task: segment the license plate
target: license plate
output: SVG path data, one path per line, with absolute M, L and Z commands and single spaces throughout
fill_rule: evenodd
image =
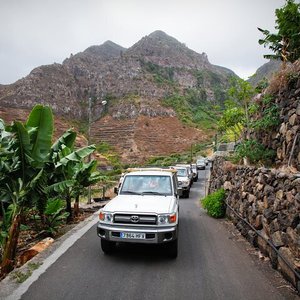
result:
M 145 233 L 135 233 L 125 232 L 121 232 L 120 235 L 121 238 L 128 239 L 145 239 Z

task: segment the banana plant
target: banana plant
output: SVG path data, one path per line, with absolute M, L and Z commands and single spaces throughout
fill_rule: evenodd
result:
M 96 170 L 97 166 L 97 162 L 94 160 L 87 163 L 81 162 L 77 164 L 75 169 L 74 178 L 76 179 L 76 183 L 73 190 L 73 197 L 75 198 L 74 209 L 74 214 L 78 216 L 79 210 L 79 198 L 82 193 L 83 190 L 88 187 L 98 182 L 105 178 Z
M 76 133 L 69 131 L 65 136 L 69 141 L 68 146 L 64 143 L 57 143 L 54 145 L 51 157 L 54 166 L 53 175 L 54 183 L 48 187 L 48 191 L 62 195 L 66 201 L 66 210 L 68 214 L 68 221 L 72 221 L 73 217 L 71 202 L 73 198 L 79 199 L 78 191 L 82 192 L 84 187 L 89 186 L 100 179 L 96 176 L 97 172 L 95 172 L 96 165 L 96 161 L 92 161 L 87 164 L 83 162 L 85 158 L 92 154 L 96 149 L 94 145 L 87 146 L 74 151 L 74 141 L 76 140 L 71 137 Z
M 10 219 L 10 224 L 7 235 L 3 240 L 3 252 L 1 266 L 1 274 L 5 274 L 12 270 L 14 264 L 21 222 L 25 208 L 29 207 L 45 193 L 43 185 L 45 178 L 44 167 L 48 159 L 51 144 L 53 129 L 53 117 L 51 109 L 38 104 L 32 110 L 25 124 L 15 120 L 12 125 L 5 125 L 3 121 L 0 122 L 0 129 L 1 133 L 0 138 L 0 195 L 1 207 L 10 206 L 11 210 Z
M 0 224 L 1 234 L 1 245 L 0 249 L 1 269 L 0 277 L 12 270 L 15 258 L 21 222 L 25 210 L 34 206 L 39 209 L 41 217 L 46 208 L 50 190 L 65 196 L 67 211 L 72 219 L 71 199 L 78 196 L 80 188 L 93 183 L 98 179 L 95 169 L 96 163 L 92 162 L 86 165 L 82 161 L 95 150 L 95 146 L 88 146 L 74 151 L 76 133 L 70 130 L 66 132 L 51 146 L 53 130 L 53 116 L 51 108 L 37 104 L 32 110 L 25 124 L 15 120 L 12 125 L 6 125 L 0 118 L 0 198 L 3 220 Z

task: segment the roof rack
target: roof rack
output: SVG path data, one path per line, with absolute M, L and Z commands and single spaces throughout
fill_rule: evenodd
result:
M 125 171 L 129 172 L 144 171 L 158 171 L 169 172 L 176 173 L 177 171 L 178 170 L 167 168 L 130 168 Z

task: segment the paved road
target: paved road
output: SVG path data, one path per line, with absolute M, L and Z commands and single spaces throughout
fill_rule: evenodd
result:
M 204 177 L 206 172 L 200 171 L 200 180 L 193 185 L 189 199 L 180 199 L 180 210 L 179 255 L 176 260 L 172 260 L 163 255 L 160 248 L 147 246 L 121 245 L 117 252 L 111 256 L 104 255 L 100 249 L 100 243 L 94 226 L 41 275 L 39 279 L 31 285 L 26 293 L 21 298 L 25 300 L 44 299 L 50 300 L 59 299 L 69 300 L 86 299 L 116 300 L 123 299 L 137 300 L 148 299 L 154 300 L 167 299 L 239 299 L 275 299 L 297 299 L 296 295 L 287 298 L 285 294 L 280 294 L 281 290 L 272 285 L 268 275 L 260 269 L 246 250 L 239 246 L 224 224 L 225 220 L 216 220 L 208 217 L 199 204 L 199 198 L 204 192 Z

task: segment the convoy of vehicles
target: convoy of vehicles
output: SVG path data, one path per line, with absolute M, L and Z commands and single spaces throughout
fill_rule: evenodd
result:
M 165 169 L 161 168 L 142 168 L 128 169 L 121 177 L 118 187 L 115 188 L 116 197 L 109 202 L 100 210 L 97 228 L 97 233 L 101 240 L 101 247 L 104 253 L 109 254 L 115 250 L 117 243 L 132 243 L 157 244 L 164 245 L 168 255 L 173 258 L 177 258 L 178 250 L 179 199 L 182 196 L 188 198 L 193 181 L 198 181 L 198 163 L 190 165 L 183 164 L 170 167 Z

